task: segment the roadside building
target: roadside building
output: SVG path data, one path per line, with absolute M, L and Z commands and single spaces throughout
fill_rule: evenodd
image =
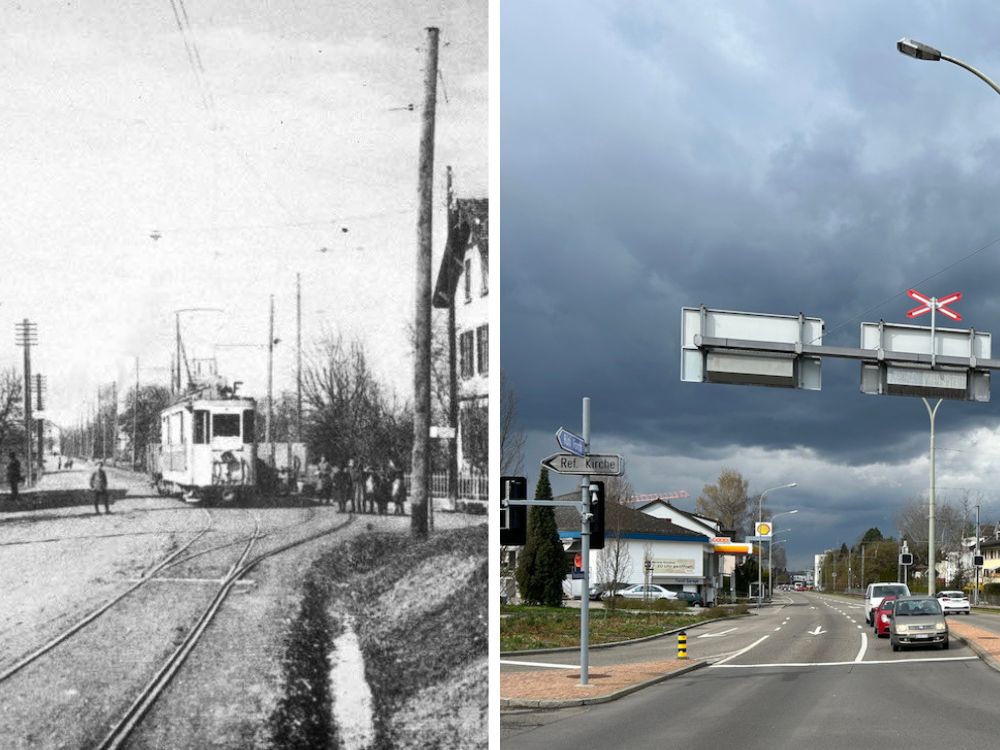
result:
M 591 585 L 655 583 L 674 591 L 697 592 L 707 603 L 717 601 L 718 559 L 708 533 L 692 530 L 670 520 L 660 518 L 614 503 L 609 503 L 605 511 L 605 545 L 603 550 L 590 550 Z M 581 550 L 581 528 L 579 512 L 572 508 L 556 508 L 557 527 L 567 553 L 573 560 Z M 575 570 L 569 579 L 569 593 L 576 598 L 584 594 L 580 576 Z M 562 495 L 557 499 L 574 499 L 579 496 L 575 492 Z M 646 579 L 646 561 L 651 564 L 650 577 Z
M 435 368 L 437 386 L 442 392 L 439 401 L 446 411 L 443 420 L 454 433 L 450 440 L 451 454 L 447 471 L 448 495 L 486 502 L 488 477 L 489 329 L 489 235 L 487 198 L 449 198 L 448 234 L 433 293 L 433 307 L 447 311 L 447 343 Z M 435 495 L 441 494 L 435 479 Z

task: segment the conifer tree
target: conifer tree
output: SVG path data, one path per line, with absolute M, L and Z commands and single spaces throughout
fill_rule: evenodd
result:
M 522 600 L 527 603 L 551 606 L 561 606 L 563 580 L 570 571 L 569 563 L 560 541 L 553 508 L 530 507 L 525 547 L 518 556 L 516 577 Z M 533 498 L 540 499 L 552 499 L 552 494 L 547 468 L 542 468 Z

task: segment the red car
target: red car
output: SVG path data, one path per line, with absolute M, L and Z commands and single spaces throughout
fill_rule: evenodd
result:
M 890 595 L 883 598 L 873 617 L 875 633 L 878 638 L 889 636 L 890 616 L 893 612 L 896 596 Z

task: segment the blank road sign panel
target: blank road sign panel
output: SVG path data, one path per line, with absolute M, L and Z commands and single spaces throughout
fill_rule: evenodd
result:
M 820 358 L 784 356 L 765 352 L 726 350 L 715 350 L 705 354 L 695 344 L 695 336 L 792 344 L 800 342 L 815 345 L 822 345 L 823 321 L 818 318 L 706 309 L 686 307 L 682 309 L 681 356 L 681 381 L 686 382 L 706 382 L 786 387 L 819 390 L 821 386 Z

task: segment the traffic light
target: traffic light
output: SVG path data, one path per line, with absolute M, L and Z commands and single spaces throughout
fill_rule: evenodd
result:
M 983 567 L 984 563 L 984 556 L 981 554 L 976 554 L 973 558 L 974 567 Z
M 899 556 L 899 564 L 903 566 L 909 566 L 913 564 L 913 555 L 910 553 L 901 553 Z
M 501 519 L 500 542 L 502 546 L 523 546 L 526 542 L 527 520 L 527 506 L 521 505 L 507 505 L 505 500 L 527 500 L 527 481 L 525 477 L 515 476 L 501 476 Z
M 590 550 L 604 549 L 605 523 L 605 487 L 603 482 L 596 481 L 590 483 L 590 493 L 592 518 L 590 522 Z

